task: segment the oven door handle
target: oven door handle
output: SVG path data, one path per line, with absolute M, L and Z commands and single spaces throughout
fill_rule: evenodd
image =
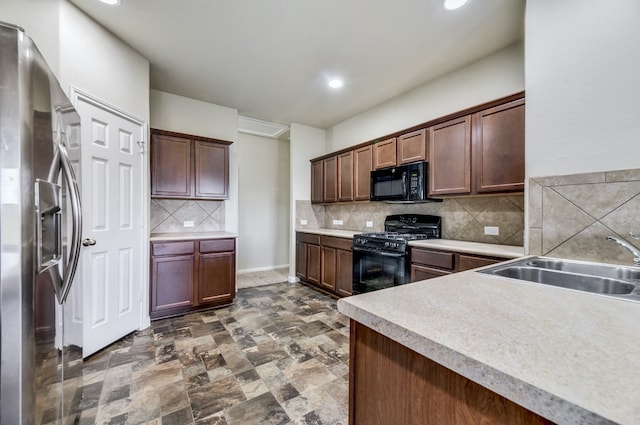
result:
M 355 252 L 359 252 L 366 253 L 383 256 L 387 257 L 398 258 L 403 257 L 407 254 L 403 253 L 396 253 L 379 251 L 364 249 L 356 247 L 352 247 L 352 251 Z

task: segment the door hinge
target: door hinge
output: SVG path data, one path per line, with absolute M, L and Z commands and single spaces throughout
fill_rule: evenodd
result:
M 141 154 L 144 153 L 145 143 L 144 141 L 137 141 L 138 147 L 139 145 L 140 152 Z

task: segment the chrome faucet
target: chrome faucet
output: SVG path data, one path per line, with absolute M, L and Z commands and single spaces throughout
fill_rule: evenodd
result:
M 617 243 L 629 251 L 633 256 L 633 260 L 634 265 L 640 266 L 640 250 L 625 240 L 617 238 L 613 236 L 609 236 L 605 239 L 608 241 L 612 241 Z M 632 231 L 629 234 L 633 239 L 640 240 L 640 236 L 635 235 Z

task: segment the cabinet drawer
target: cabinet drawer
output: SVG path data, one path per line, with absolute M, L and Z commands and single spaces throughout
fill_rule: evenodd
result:
M 300 242 L 313 244 L 318 245 L 320 244 L 320 235 L 298 232 L 297 235 L 297 241 Z
M 465 255 L 460 254 L 459 259 L 459 265 L 458 267 L 459 271 L 463 271 L 485 266 L 497 263 L 506 260 L 484 257 L 480 257 Z
M 195 245 L 194 241 L 184 241 L 180 242 L 152 242 L 152 255 L 156 256 L 165 255 L 176 255 L 193 254 L 195 251 Z
M 353 240 L 344 238 L 327 236 L 321 236 L 321 245 L 338 249 L 347 250 L 351 250 L 353 242 Z
M 200 245 L 199 252 L 202 253 L 216 252 L 235 251 L 235 239 L 218 239 L 216 240 L 204 240 L 200 241 Z
M 415 281 L 425 280 L 438 277 L 447 275 L 452 273 L 444 270 L 432 269 L 427 267 L 416 265 L 411 265 L 411 282 L 417 282 Z
M 412 248 L 411 253 L 411 259 L 412 263 L 422 264 L 424 265 L 442 268 L 450 270 L 453 270 L 454 266 L 454 262 L 455 254 L 448 252 L 432 251 L 428 250 Z

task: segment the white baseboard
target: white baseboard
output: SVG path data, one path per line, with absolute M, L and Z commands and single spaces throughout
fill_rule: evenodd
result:
M 238 270 L 237 273 L 238 275 L 243 274 L 255 272 L 266 271 L 279 270 L 277 269 L 289 268 L 289 264 L 283 264 L 285 265 L 280 265 L 261 267 L 248 269 Z
M 288 276 L 288 282 L 291 283 L 295 283 L 300 281 L 298 277 L 294 276 Z

